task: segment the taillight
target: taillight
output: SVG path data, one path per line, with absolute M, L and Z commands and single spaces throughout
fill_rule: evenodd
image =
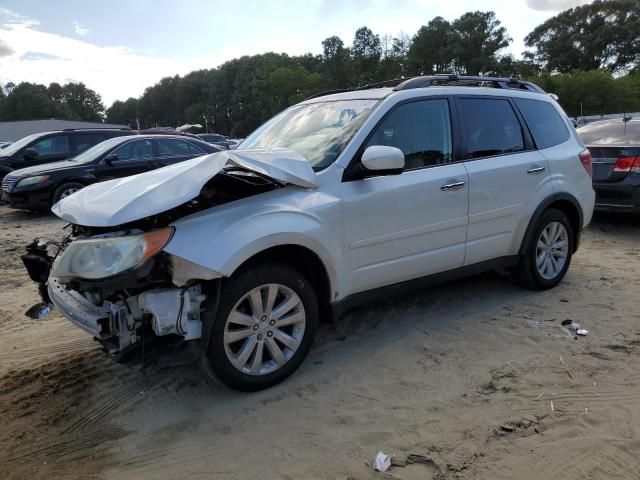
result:
M 590 151 L 586 149 L 578 155 L 580 159 L 582 164 L 590 176 L 592 176 L 592 157 Z
M 640 156 L 623 156 L 619 157 L 616 163 L 613 168 L 613 172 L 629 173 L 627 172 L 640 173 Z

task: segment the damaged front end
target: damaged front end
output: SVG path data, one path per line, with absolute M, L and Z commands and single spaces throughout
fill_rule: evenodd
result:
M 224 204 L 279 189 L 291 184 L 306 188 L 313 188 L 314 174 L 308 163 L 294 152 L 280 149 L 273 151 L 220 152 L 136 176 L 103 182 L 87 187 L 57 203 L 52 210 L 59 217 L 70 222 L 72 232 L 61 242 L 33 241 L 22 258 L 31 278 L 38 284 L 44 304 L 34 307 L 31 317 L 39 318 L 53 305 L 69 320 L 95 337 L 108 353 L 119 359 L 151 338 L 174 339 L 183 344 L 208 336 L 202 317 L 204 302 L 216 304 L 222 274 L 165 251 L 175 231 L 174 222 L 192 214 Z
M 146 233 L 114 232 L 93 237 L 71 236 L 61 244 L 52 244 L 36 241 L 27 247 L 27 252 L 22 258 L 31 278 L 38 283 L 43 301 L 38 311 L 47 314 L 47 305 L 52 304 L 70 321 L 90 334 L 101 343 L 105 351 L 121 361 L 137 347 L 158 337 L 180 341 L 200 339 L 202 335 L 202 304 L 206 297 L 203 291 L 204 283 L 220 277 L 217 273 L 191 264 L 185 260 L 160 251 L 170 238 L 171 228 Z M 104 268 L 112 269 L 120 265 L 124 269 L 102 278 L 90 278 L 105 274 Z

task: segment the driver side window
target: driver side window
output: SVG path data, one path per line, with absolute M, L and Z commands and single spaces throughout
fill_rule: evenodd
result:
M 148 159 L 152 158 L 153 154 L 153 146 L 151 140 L 135 140 L 124 145 L 112 152 L 113 154 L 117 155 L 119 161 L 126 161 Z
M 451 124 L 448 103 L 447 99 L 434 99 L 430 100 L 422 100 L 403 104 L 394 109 L 376 128 L 372 136 L 364 148 L 374 145 L 392 146 L 400 149 L 405 155 L 405 170 L 410 170 L 448 163 L 452 160 Z
M 67 135 L 56 135 L 44 139 L 37 142 L 30 147 L 36 150 L 41 156 L 52 155 L 64 155 L 69 153 L 69 143 Z

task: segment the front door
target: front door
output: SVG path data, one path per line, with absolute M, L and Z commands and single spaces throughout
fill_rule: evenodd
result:
M 355 293 L 461 267 L 464 261 L 468 203 L 467 174 L 463 163 L 455 163 L 449 102 L 445 97 L 416 100 L 396 106 L 373 131 L 363 148 L 374 145 L 394 146 L 402 150 L 405 156 L 405 170 L 400 174 L 377 175 L 344 182 L 342 191 L 343 217 L 343 238 L 346 266 L 351 274 L 351 287 L 349 293 Z
M 23 168 L 41 164 L 50 163 L 67 159 L 70 155 L 70 149 L 69 138 L 67 134 L 54 134 L 37 141 L 28 147 L 38 152 L 37 156 L 23 156 L 17 168 Z

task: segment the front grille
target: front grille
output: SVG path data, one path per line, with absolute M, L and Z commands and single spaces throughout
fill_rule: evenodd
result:
M 2 183 L 2 191 L 7 192 L 11 192 L 16 183 L 17 183 L 18 179 L 17 177 L 13 177 L 10 175 L 6 175 L 3 180 Z

